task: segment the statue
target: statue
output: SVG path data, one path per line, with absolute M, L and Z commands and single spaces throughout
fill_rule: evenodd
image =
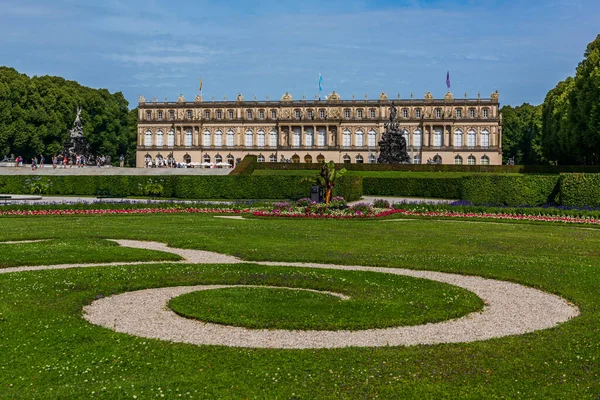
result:
M 390 109 L 390 122 L 384 124 L 385 132 L 382 138 L 379 142 L 380 150 L 377 162 L 387 164 L 407 164 L 410 160 L 407 151 L 407 143 L 400 129 L 399 123 L 396 121 L 397 111 L 392 102 Z
M 86 139 L 83 134 L 83 131 L 81 117 L 82 108 L 78 106 L 76 112 L 76 116 L 73 127 L 70 131 L 70 141 L 64 144 L 64 148 L 62 153 L 64 157 L 70 158 L 76 155 L 84 155 L 86 160 L 90 162 L 93 160 L 89 156 L 89 145 Z

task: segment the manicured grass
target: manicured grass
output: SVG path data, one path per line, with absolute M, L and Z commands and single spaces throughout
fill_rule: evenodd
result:
M 143 288 L 210 283 L 264 284 L 274 276 L 299 272 L 293 268 L 235 265 L 186 266 L 182 265 L 112 267 L 0 274 L 0 398 L 134 398 L 166 397 L 231 398 L 595 398 L 600 392 L 600 295 L 598 288 L 600 272 L 600 230 L 553 224 L 482 223 L 424 220 L 396 221 L 354 220 L 222 220 L 209 215 L 180 215 L 21 217 L 0 218 L 0 240 L 56 238 L 55 225 L 71 227 L 60 232 L 61 239 L 123 238 L 163 241 L 175 246 L 223 252 L 251 260 L 304 261 L 426 269 L 471 274 L 518 282 L 559 294 L 580 307 L 582 315 L 558 327 L 529 334 L 472 343 L 406 347 L 305 350 L 251 349 L 187 345 L 132 337 L 88 324 L 81 316 L 81 307 L 97 297 Z M 346 280 L 353 273 L 342 271 L 321 271 L 305 284 L 308 288 L 321 289 L 331 276 Z
M 0 268 L 23 266 L 83 263 L 103 263 L 117 261 L 123 262 L 130 261 L 166 261 L 181 260 L 178 255 L 151 250 L 144 250 L 121 247 L 114 242 L 105 240 L 81 238 L 83 239 L 60 239 L 31 243 L 20 243 L 6 244 L 0 243 Z
M 477 296 L 465 290 L 438 282 L 401 276 L 367 273 L 346 274 L 348 278 L 335 282 L 328 282 L 326 291 L 344 294 L 350 297 L 347 301 L 325 293 L 264 288 L 230 288 L 194 292 L 176 297 L 169 302 L 169 307 L 179 314 L 204 321 L 251 328 L 271 329 L 332 330 L 355 330 L 430 323 L 459 317 L 482 308 L 483 303 Z M 274 285 L 289 287 L 297 287 L 293 280 L 306 280 L 303 273 Z

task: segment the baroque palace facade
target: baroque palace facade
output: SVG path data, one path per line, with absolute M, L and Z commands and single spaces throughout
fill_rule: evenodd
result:
M 240 94 L 235 101 L 204 101 L 199 94 L 193 102 L 186 102 L 182 95 L 176 102 L 148 102 L 140 95 L 138 108 L 139 113 L 137 153 L 137 167 L 144 167 L 147 160 L 157 161 L 172 156 L 178 163 L 227 163 L 231 164 L 249 154 L 257 155 L 260 162 L 276 162 L 286 160 L 311 163 L 332 160 L 338 163 L 376 163 L 379 148 L 378 143 L 384 131 L 384 124 L 388 122 L 391 104 L 397 108 L 397 118 L 404 133 L 411 162 L 416 164 L 431 162 L 447 164 L 498 165 L 502 164 L 502 131 L 497 90 L 489 98 L 457 99 L 449 92 L 441 99 L 435 99 L 429 92 L 421 99 L 389 99 L 383 92 L 377 100 L 341 100 L 336 92 L 331 93 L 326 100 L 294 100 L 288 92 L 278 101 L 245 101 Z

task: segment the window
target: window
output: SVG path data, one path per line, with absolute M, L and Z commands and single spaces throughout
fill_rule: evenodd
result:
M 326 110 L 322 109 L 318 112 L 320 113 L 320 117 L 321 119 L 325 119 L 326 117 L 325 111 Z
M 222 156 L 218 154 L 216 155 L 215 156 L 215 163 L 222 163 Z
M 190 155 L 186 153 L 183 158 L 184 162 L 187 164 L 191 163 L 191 157 Z
M 272 119 L 276 119 L 277 118 L 277 114 L 276 110 L 271 110 L 271 117 Z
M 186 132 L 185 141 L 185 146 L 187 147 L 191 147 L 193 144 L 193 135 L 191 130 L 187 130 Z
M 481 165 L 489 165 L 490 161 L 488 156 L 485 155 L 481 157 Z
M 462 109 L 456 109 L 455 114 L 456 112 L 456 118 L 462 118 Z
M 163 113 L 162 111 L 158 111 L 158 119 L 159 121 L 163 119 Z
M 417 118 L 421 118 L 421 109 L 415 109 L 415 117 Z
M 231 130 L 230 129 L 227 133 L 227 146 L 229 147 L 233 147 L 235 143 L 235 135 L 233 131 Z
M 304 162 L 308 164 L 312 163 L 312 156 L 308 154 L 304 156 Z
M 472 147 L 471 148 L 476 146 L 476 132 L 472 129 L 468 131 L 468 147 Z
M 211 132 L 207 130 L 206 129 L 203 133 L 203 146 L 206 147 L 210 147 L 211 145 Z
M 407 108 L 403 108 L 402 111 L 402 117 L 404 118 L 408 118 L 408 110 Z
M 320 153 L 317 157 L 317 163 L 321 164 L 324 160 L 325 162 L 325 157 L 321 154 Z
M 264 163 L 265 162 L 265 158 L 261 153 L 259 156 L 258 154 L 257 161 L 258 162 Z
M 348 108 L 347 107 L 344 111 L 344 118 L 350 118 L 350 109 Z
M 485 108 L 483 110 L 483 116 L 484 118 L 488 118 L 489 116 L 489 109 Z
M 271 154 L 269 157 L 269 162 L 277 162 L 277 158 L 275 154 Z
M 418 148 L 422 147 L 422 140 L 423 136 L 422 135 L 422 131 L 419 129 L 418 129 L 413 132 L 413 146 Z
M 188 110 L 187 113 L 187 118 L 188 120 L 192 120 L 192 118 L 193 114 L 191 110 Z
M 374 109 L 370 109 L 370 116 L 371 118 L 375 118 L 376 116 L 376 110 Z
M 204 154 L 203 158 L 203 162 L 208 163 L 210 163 L 211 159 L 209 155 L 208 154 Z
M 317 143 L 318 147 L 322 147 L 326 146 L 326 128 L 324 127 L 320 127 L 316 129 L 318 133 L 317 136 Z
M 222 131 L 218 130 L 215 132 L 214 143 L 215 147 L 222 147 L 223 143 L 223 135 Z
M 253 134 L 252 130 L 247 130 L 245 134 L 245 146 L 248 147 L 252 147 L 253 145 Z
M 263 130 L 259 130 L 257 134 L 257 146 L 260 147 L 264 147 L 265 145 L 265 133 Z M 264 162 L 264 159 L 263 160 Z
M 301 117 L 301 111 L 299 110 L 295 110 L 295 117 L 296 119 L 300 119 Z
M 343 162 L 346 163 L 351 163 L 351 159 L 349 155 L 345 155 L 343 158 Z
M 152 132 L 149 130 L 145 132 L 145 136 L 144 145 L 148 147 L 152 146 Z
M 364 159 L 363 159 L 362 155 L 357 155 L 356 158 L 356 162 L 357 164 L 361 164 L 364 163 Z
M 376 133 L 374 130 L 370 130 L 368 133 L 368 147 L 375 147 L 377 146 Z
M 151 111 L 147 111 L 146 114 L 146 120 L 151 120 L 151 115 L 152 117 Z
M 441 118 L 442 113 L 440 108 L 436 108 L 435 111 L 435 117 L 437 118 Z
M 299 147 L 301 144 L 301 128 L 299 127 L 294 127 L 293 130 L 293 146 L 295 147 Z
M 485 129 L 481 131 L 481 147 L 486 148 L 488 148 L 490 144 L 490 135 L 488 130 Z
M 276 148 L 278 143 L 278 136 L 277 131 L 273 130 L 270 131 L 269 142 L 269 147 Z
M 253 115 L 252 110 L 247 110 L 247 119 L 252 119 L 253 117 Z
M 454 134 L 454 147 L 462 147 L 463 145 L 463 134 L 462 130 L 458 129 L 457 129 Z
M 461 156 L 457 155 L 454 159 L 454 164 L 457 165 L 461 165 L 463 164 L 463 160 Z
M 471 154 L 468 158 L 468 165 L 474 165 L 476 164 L 476 160 L 474 156 L 472 155 Z
M 351 132 L 348 130 L 344 130 L 343 135 L 343 147 L 351 147 Z
M 375 154 L 370 154 L 368 158 L 368 163 L 373 164 L 377 163 L 377 158 Z
M 409 146 L 409 134 L 408 130 L 404 129 L 402 133 L 402 135 L 405 141 L 406 146 Z
M 475 116 L 475 110 L 474 108 L 470 108 L 469 111 L 469 116 L 470 118 L 474 118 Z
M 217 110 L 216 114 L 216 118 L 219 120 L 223 119 L 222 118 L 222 112 L 221 110 Z
M 420 154 L 415 154 L 415 155 L 412 161 L 413 161 L 413 164 L 421 164 L 421 158 Z
M 442 147 L 443 145 L 443 134 L 441 129 L 439 128 L 434 128 L 433 139 L 433 146 L 436 147 Z
M 263 120 L 265 118 L 265 114 L 264 110 L 259 110 L 259 119 Z M 264 160 L 264 157 L 263 158 Z
M 168 141 L 167 143 L 168 147 L 173 147 L 175 144 L 175 133 L 173 129 L 171 129 L 168 133 Z
M 357 130 L 356 132 L 355 145 L 358 147 L 363 147 L 364 145 L 364 134 L 362 130 Z
M 228 110 L 228 119 L 232 119 L 234 118 L 234 114 L 233 110 Z
M 305 146 L 310 147 L 312 147 L 314 143 L 314 133 L 313 128 L 306 128 L 305 134 L 306 136 L 305 142 Z
M 295 153 L 292 157 L 292 163 L 299 163 L 300 161 L 300 157 L 296 154 Z
M 157 147 L 161 147 L 164 146 L 164 133 L 160 130 L 158 130 L 156 134 L 156 145 Z
M 309 119 L 313 119 L 314 117 L 313 111 L 312 110 L 308 110 L 307 114 Z
M 234 164 L 234 156 L 230 154 L 227 157 L 227 163 L 231 165 L 229 166 L 233 166 Z
M 205 113 L 205 119 L 210 119 L 211 114 L 209 110 L 206 110 Z
M 357 117 L 359 118 L 363 118 L 363 111 L 362 109 L 358 109 L 357 112 Z
M 169 120 L 172 120 L 170 121 L 174 120 L 175 116 L 174 112 L 175 111 L 171 110 L 169 112 Z M 191 118 L 192 117 L 188 118 L 191 119 Z

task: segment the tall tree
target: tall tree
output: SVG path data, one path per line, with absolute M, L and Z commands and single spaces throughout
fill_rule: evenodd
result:
M 535 106 L 525 103 L 517 107 L 505 106 L 501 109 L 502 114 L 503 138 L 503 162 L 506 163 L 509 158 L 513 158 L 517 164 L 538 164 L 544 162 L 541 146 L 542 121 L 541 116 L 541 106 Z

